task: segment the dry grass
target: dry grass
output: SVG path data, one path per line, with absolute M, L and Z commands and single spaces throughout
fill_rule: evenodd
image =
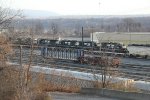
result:
M 121 81 L 123 82 L 112 83 L 109 81 L 106 82 L 106 87 L 104 88 L 109 89 L 116 90 L 130 92 L 141 92 L 140 89 L 135 88 L 133 84 L 132 83 L 132 82 L 127 84 L 127 82 Z M 96 82 L 93 82 L 95 88 L 103 88 L 102 83 L 103 82 L 94 81 Z
M 33 76 L 32 78 L 32 73 L 29 72 L 27 76 L 27 68 L 26 66 L 22 66 L 24 67 L 23 70 L 19 69 L 15 66 L 7 66 L 6 63 L 8 55 L 11 53 L 12 49 L 10 45 L 9 44 L 8 40 L 4 35 L 0 35 L 0 72 L 0 100 L 51 100 L 51 99 L 47 94 L 46 92 L 53 91 L 73 92 L 78 92 L 79 90 L 78 86 L 77 85 L 71 86 L 73 85 L 65 85 L 64 81 L 59 83 L 61 84 L 57 84 L 53 82 L 54 79 L 55 81 L 55 77 L 54 76 L 52 81 L 51 81 L 46 81 L 45 76 L 41 74 L 39 74 L 37 79 L 35 80 Z M 71 82 L 72 80 L 76 81 L 76 80 L 72 78 L 68 78 L 63 80 L 68 80 Z M 27 78 L 28 80 L 28 84 L 26 84 Z
M 3 69 L 5 66 L 7 60 L 7 56 L 12 52 L 12 49 L 7 38 L 6 36 L 5 38 L 5 36 L 1 34 L 0 37 L 0 66 L 1 64 L 0 69 Z
M 6 67 L 2 70 L 0 72 L 0 100 L 51 100 L 51 98 L 49 97 L 45 91 L 43 91 L 43 87 L 41 87 L 39 83 L 36 84 L 36 88 L 33 83 L 30 82 L 29 86 L 25 86 L 24 84 L 20 85 L 21 81 L 24 82 L 24 80 L 20 80 L 19 74 L 20 75 L 18 70 L 16 70 L 11 66 L 7 67 Z M 25 79 L 24 76 L 23 78 Z
M 16 79 L 18 79 L 17 74 L 19 74 L 14 71 L 8 68 L 4 68 L 4 69 L 0 71 L 0 100 L 13 100 L 14 98 L 14 94 L 15 96 L 17 90 L 17 86 L 18 82 L 17 84 Z
M 37 88 L 38 88 L 43 91 L 48 92 L 53 92 L 57 91 L 62 92 L 72 93 L 76 93 L 79 92 L 81 88 L 77 85 L 77 83 L 78 79 L 68 77 L 60 76 L 58 80 L 58 76 L 52 75 L 48 77 L 51 77 L 51 80 L 46 80 L 46 76 L 42 74 L 38 74 L 37 77 L 38 77 L 34 82 L 35 84 L 33 85 Z
M 77 79 L 68 77 L 61 77 L 62 80 L 60 81 L 59 79 L 59 84 L 57 84 L 54 82 L 57 76 L 52 76 L 52 81 L 48 81 L 46 80 L 46 76 L 42 74 L 36 74 L 37 79 L 34 78 L 30 72 L 30 76 L 28 86 L 25 85 L 25 83 L 26 77 L 20 77 L 19 69 L 13 68 L 16 66 L 8 66 L 6 67 L 0 71 L 0 100 L 52 100 L 47 94 L 47 92 L 55 92 L 55 91 L 72 93 L 77 92 L 81 91 L 80 90 L 80 89 L 77 83 L 76 84 Z M 65 82 L 67 79 L 68 83 L 66 84 Z M 72 82 L 73 80 L 73 84 Z M 58 76 L 57 77 L 58 79 Z M 20 79 L 21 78 L 23 79 Z
M 26 86 L 25 83 L 26 77 L 24 73 L 26 73 L 25 70 L 23 72 L 15 66 L 9 66 L 6 64 L 7 60 L 7 58 L 12 51 L 12 49 L 6 36 L 4 35 L 0 35 L 0 100 L 52 100 L 48 96 L 42 89 L 33 87 L 34 86 L 32 82 L 31 84 L 31 81 L 29 86 Z
M 107 88 L 110 89 L 123 91 L 132 92 L 140 92 L 140 90 L 134 87 L 133 84 L 130 84 L 126 85 L 122 82 L 118 83 L 113 83 L 109 84 Z
M 58 78 L 59 77 L 52 75 L 48 77 L 51 77 L 51 81 L 47 81 L 46 78 L 48 76 L 46 76 L 42 74 L 36 74 L 37 79 L 35 79 L 34 74 L 33 76 L 30 72 L 30 76 L 31 75 L 29 79 L 30 79 L 29 82 L 28 87 L 27 87 L 23 85 L 23 87 L 20 87 L 20 79 L 18 70 L 15 70 L 11 65 L 10 67 L 6 67 L 2 70 L 0 72 L 0 77 L 1 81 L 0 88 L 0 100 L 50 100 L 52 99 L 47 96 L 46 92 L 58 91 L 63 92 L 69 92 L 67 93 L 75 92 L 79 92 L 80 90 L 80 88 L 78 84 L 77 85 L 78 79 L 68 77 L 60 76 L 60 79 L 62 80 L 54 80 Z M 106 88 L 111 89 L 127 91 L 131 91 L 134 92 L 138 90 L 131 85 L 124 85 L 123 81 L 122 83 L 114 84 L 109 83 Z M 96 85 L 94 86 L 99 86 L 100 89 L 102 85 L 100 82 Z M 93 83 L 96 84 L 96 83 L 97 82 Z M 60 83 L 55 83 L 58 82 Z M 24 99 L 19 99 L 22 98 Z

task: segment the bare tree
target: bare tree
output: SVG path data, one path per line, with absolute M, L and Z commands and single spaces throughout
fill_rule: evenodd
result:
M 58 25 L 56 23 L 52 23 L 51 25 L 51 29 L 53 33 L 53 40 L 55 36 L 56 36 L 58 32 Z
M 7 28 L 10 24 L 14 18 L 21 16 L 21 11 L 20 10 L 14 11 L 16 10 L 12 10 L 9 8 L 4 8 L 0 6 L 0 29 Z
M 143 28 L 140 22 L 135 21 L 133 18 L 126 18 L 122 20 L 122 22 L 117 24 L 116 26 L 116 30 L 119 32 L 139 32 L 143 30 Z

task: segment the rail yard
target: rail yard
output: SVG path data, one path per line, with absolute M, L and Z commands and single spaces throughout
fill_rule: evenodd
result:
M 50 52 L 48 57 L 43 57 L 41 54 L 41 49 L 35 48 L 33 48 L 32 58 L 32 64 L 35 65 L 45 66 L 58 68 L 63 69 L 79 71 L 84 72 L 88 72 L 92 73 L 92 71 L 93 67 L 96 71 L 96 73 L 100 73 L 101 72 L 101 68 L 99 66 L 90 64 L 91 63 L 84 63 L 82 64 L 75 61 L 75 59 L 77 56 L 78 55 L 71 54 L 64 52 L 60 54 L 56 53 L 57 52 Z M 113 68 L 112 71 L 114 71 L 119 72 L 119 76 L 122 77 L 133 79 L 135 80 L 146 81 L 150 82 L 150 71 L 149 73 L 150 67 L 150 63 L 148 59 L 139 59 L 135 58 L 119 57 L 120 61 L 119 67 L 117 68 Z M 32 51 L 30 48 L 24 48 L 23 46 L 21 51 L 19 48 L 15 48 L 14 50 L 14 54 L 9 58 L 10 62 L 14 62 L 19 63 L 25 64 L 29 63 L 29 59 L 31 55 L 31 51 Z M 74 59 L 70 57 L 72 57 L 73 55 Z M 64 57 L 66 59 L 61 59 Z M 52 53 L 53 54 L 54 55 L 50 55 Z M 61 56 L 58 56 L 59 55 Z

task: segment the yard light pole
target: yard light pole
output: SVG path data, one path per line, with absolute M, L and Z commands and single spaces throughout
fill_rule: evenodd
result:
M 91 27 L 92 29 L 92 52 L 93 50 L 93 27 Z
M 82 49 L 83 47 L 83 26 L 82 28 Z

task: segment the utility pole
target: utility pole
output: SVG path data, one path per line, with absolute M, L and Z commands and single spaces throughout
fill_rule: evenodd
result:
M 83 26 L 82 28 L 82 49 L 83 47 Z
M 20 45 L 20 72 L 19 73 L 20 77 L 20 81 L 19 79 L 20 83 L 20 89 L 24 88 L 23 87 L 23 76 L 24 78 L 23 74 L 24 75 L 23 71 L 22 60 L 22 45 Z
M 92 27 L 92 52 L 93 50 L 93 25 Z
M 128 29 L 127 30 L 130 35 L 130 44 L 131 42 L 131 34 L 130 29 L 131 25 L 129 24 L 127 25 Z

